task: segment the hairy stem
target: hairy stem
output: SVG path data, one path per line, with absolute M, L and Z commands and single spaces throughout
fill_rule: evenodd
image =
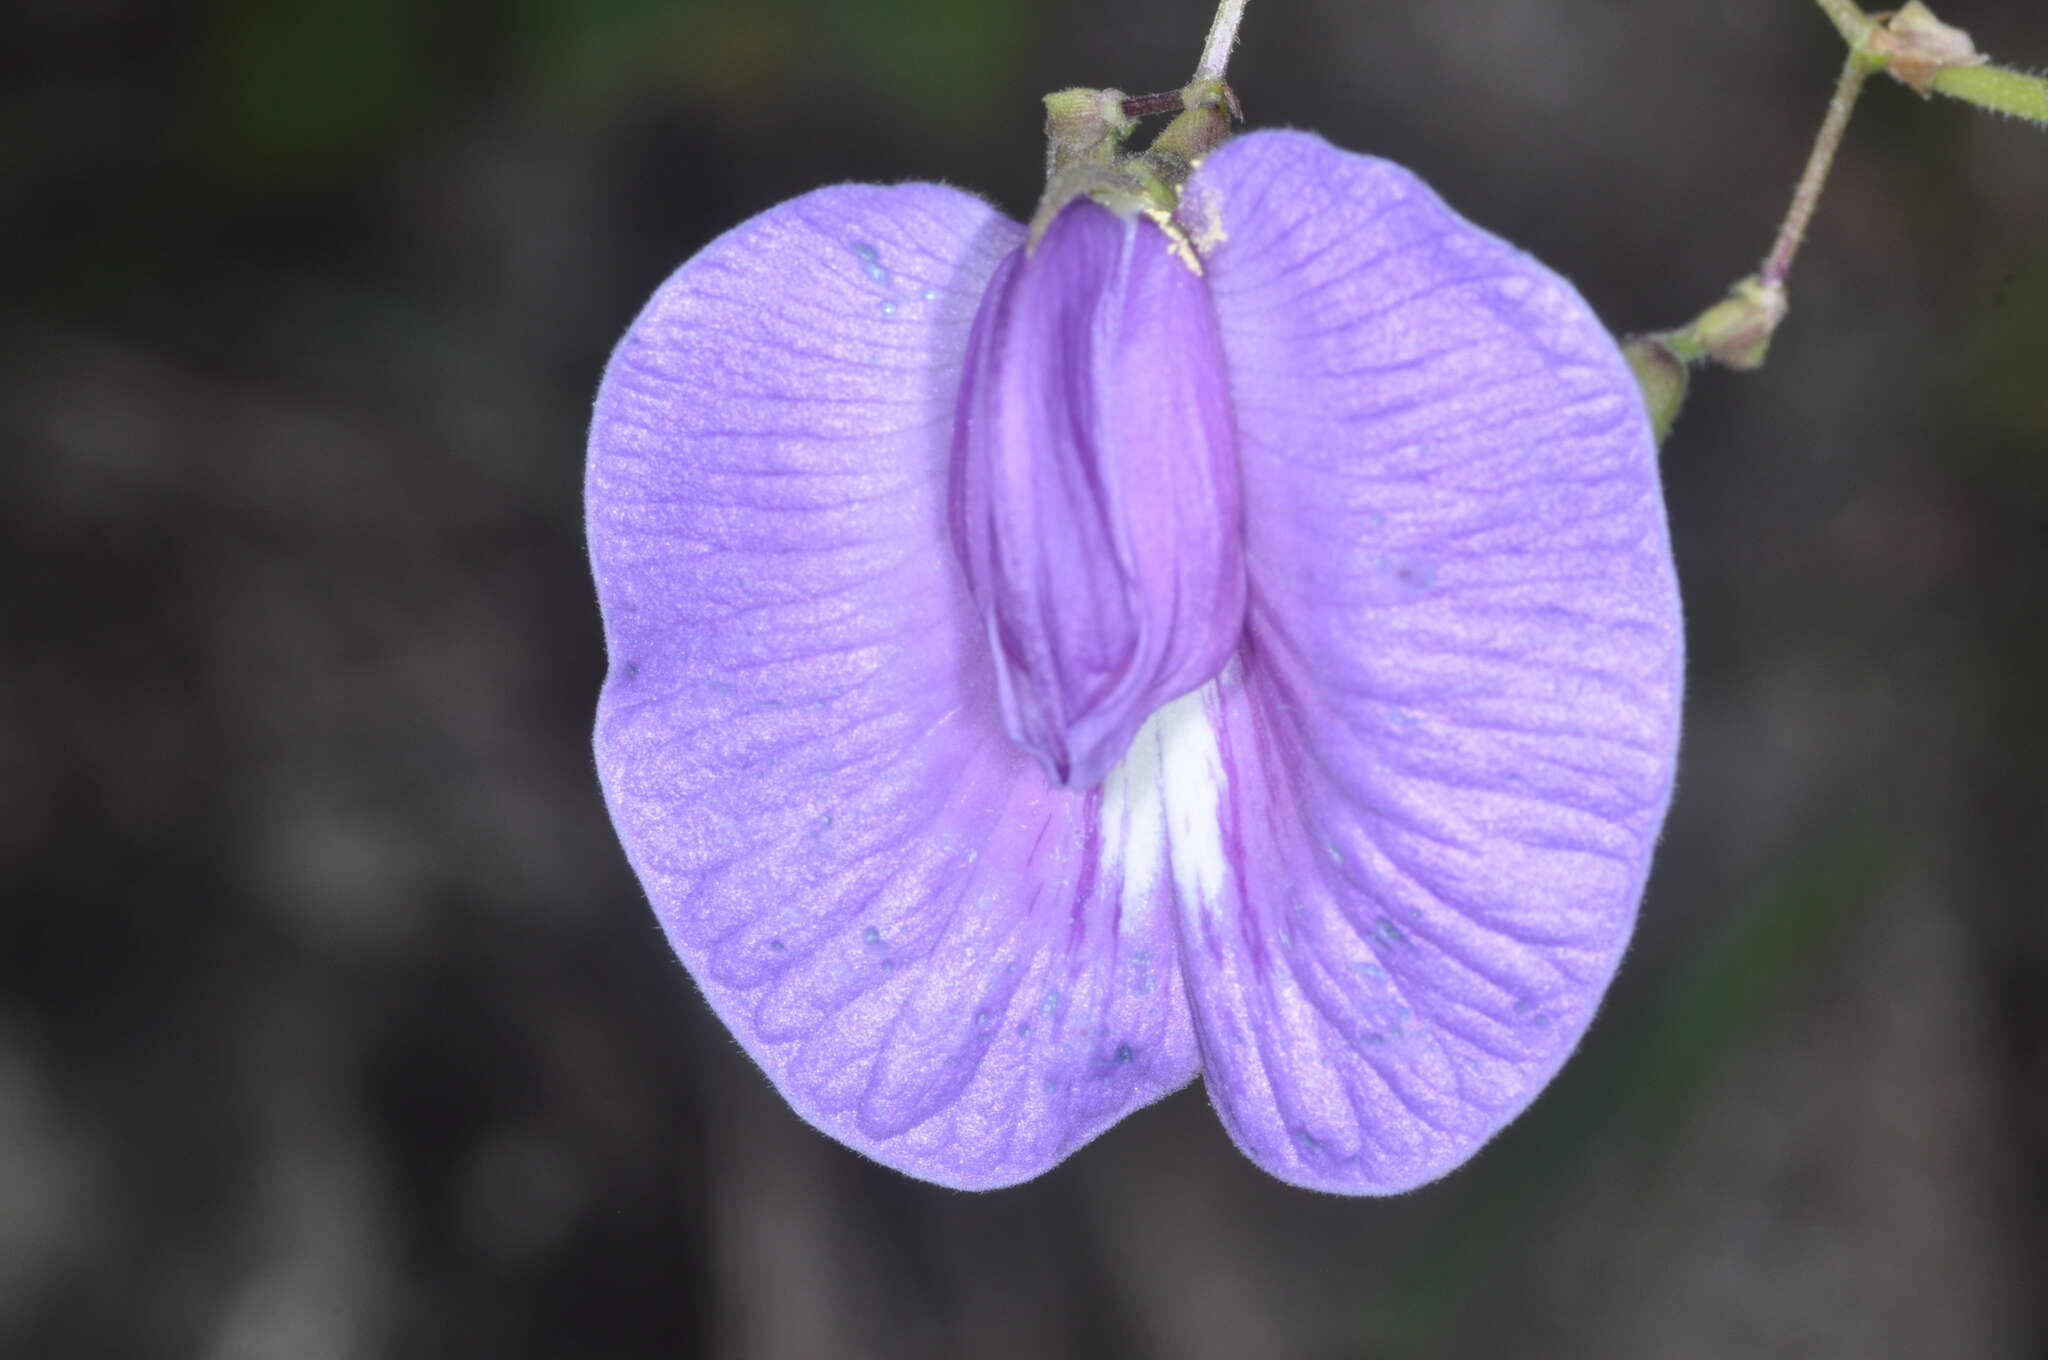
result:
M 1247 0 L 1220 0 L 1199 64 L 1194 76 L 1194 81 L 1219 80 L 1223 78 L 1245 8 Z
M 1875 21 L 1852 0 L 1816 0 L 1816 2 L 1852 48 L 1860 47 L 1869 32 L 1875 25 Z
M 1990 110 L 2048 125 L 2048 79 L 1997 66 L 1954 66 L 1941 71 L 1933 78 L 1932 87 L 1936 92 L 1972 103 Z
M 1860 50 L 1852 50 L 1838 81 L 1826 115 L 1779 232 L 1758 276 L 1766 287 L 1781 286 L 1804 239 L 1855 106 L 1869 74 L 1868 62 Z
M 1143 118 L 1169 112 L 1178 113 L 1185 108 L 1183 91 L 1177 89 L 1160 93 L 1127 97 L 1122 102 L 1122 113 L 1127 118 Z

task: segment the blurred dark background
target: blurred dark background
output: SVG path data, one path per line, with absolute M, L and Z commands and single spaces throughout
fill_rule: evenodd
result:
M 1208 26 L 1207 0 L 344 0 L 10 0 L 0 19 L 0 1355 L 28 1357 L 1253 1356 L 2044 1357 L 2048 1334 L 2048 135 L 1874 84 L 1793 283 L 1794 313 L 1761 375 L 1706 375 L 1665 456 L 1693 653 L 1684 772 L 1635 951 L 1580 1056 L 1530 1114 L 1451 1179 L 1394 1202 L 1324 1199 L 1268 1181 L 1231 1149 L 1197 1088 L 1142 1112 L 1033 1185 L 976 1197 L 904 1180 L 801 1126 L 729 1040 L 670 957 L 606 824 L 586 745 L 602 652 L 579 526 L 586 407 L 611 342 L 665 272 L 740 218 L 824 181 L 947 179 L 1027 214 L 1041 164 L 1036 96 L 1064 84 L 1179 85 Z M 1232 77 L 1255 123 L 1300 125 L 1417 167 L 1461 210 L 1560 267 L 1618 331 L 1680 323 L 1764 252 L 1842 55 L 1832 29 L 1800 0 L 1254 0 Z M 2013 64 L 2048 65 L 2048 6 L 1953 0 L 1940 12 Z

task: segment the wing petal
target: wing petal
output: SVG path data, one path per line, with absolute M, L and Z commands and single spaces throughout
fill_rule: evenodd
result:
M 1347 1193 L 1394 1193 L 1453 1168 L 1531 1101 L 1579 1040 L 1627 943 L 1672 784 L 1681 689 L 1681 622 L 1653 442 L 1636 388 L 1612 339 L 1569 285 L 1533 260 L 1462 220 L 1408 172 L 1298 133 L 1260 133 L 1231 141 L 1189 183 L 1182 218 L 1205 254 L 1231 373 L 1243 471 L 1249 604 L 1240 661 L 1206 692 L 1199 742 L 1213 771 L 1220 871 L 1182 894 L 1183 951 L 1211 1095 L 1238 1144 L 1272 1173 L 1298 1184 Z
M 1164 885 L 1123 872 L 1130 848 L 1155 835 L 1117 777 L 1087 796 L 1058 792 L 1002 732 L 990 658 L 950 542 L 946 520 L 949 447 L 969 328 L 986 282 L 1023 232 L 977 199 L 936 185 L 823 189 L 770 210 L 712 244 L 662 286 L 613 355 L 597 402 L 586 478 L 589 535 L 610 660 L 594 737 L 601 782 L 618 832 L 675 950 L 733 1033 L 805 1119 L 859 1150 L 914 1175 L 962 1188 L 1006 1184 L 1036 1175 L 1123 1115 L 1190 1080 L 1196 1055 Z

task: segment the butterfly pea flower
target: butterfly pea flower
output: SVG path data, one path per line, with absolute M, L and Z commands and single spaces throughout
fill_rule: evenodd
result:
M 1199 1078 L 1234 1143 L 1281 1180 L 1347 1195 L 1400 1192 L 1455 1168 L 1526 1106 L 1578 1044 L 1628 941 L 1672 785 L 1681 688 L 1681 621 L 1654 445 L 1641 396 L 1615 343 L 1565 280 L 1456 214 L 1409 171 L 1294 131 L 1243 134 L 1201 157 L 1166 209 L 1094 194 L 1054 203 L 1034 232 L 966 192 L 933 184 L 828 187 L 776 206 L 707 246 L 656 291 L 607 366 L 589 439 L 587 522 L 609 658 L 594 743 L 609 812 L 668 939 L 716 1012 L 803 1119 L 878 1161 L 948 1187 L 995 1187 L 1035 1177 L 1125 1116 Z

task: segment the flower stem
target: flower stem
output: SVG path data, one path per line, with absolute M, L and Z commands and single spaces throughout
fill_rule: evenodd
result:
M 1853 110 L 1869 74 L 1868 62 L 1860 48 L 1852 49 L 1838 81 L 1826 115 L 1778 235 L 1760 271 L 1759 280 L 1767 287 L 1781 287 L 1812 219 Z
M 1122 102 L 1122 113 L 1127 118 L 1137 119 L 1170 112 L 1177 113 L 1185 108 L 1183 91 L 1178 89 L 1154 94 L 1126 97 Z
M 1861 47 L 1876 22 L 1852 0 L 1815 0 L 1852 49 Z
M 1964 32 L 1940 21 L 1922 0 L 1912 0 L 1881 20 L 1864 12 L 1855 0 L 1815 0 L 1849 46 L 1848 56 L 1788 212 L 1758 273 L 1737 283 L 1727 296 L 1683 327 L 1629 337 L 1622 346 L 1640 384 L 1660 444 L 1685 401 L 1689 367 L 1710 360 L 1730 369 L 1751 370 L 1763 364 L 1771 338 L 1789 310 L 1784 280 L 1805 237 L 1858 97 L 1870 74 L 1883 70 L 1924 97 L 1934 92 L 2048 126 L 2048 79 L 1988 64 Z
M 1219 80 L 1223 78 L 1245 8 L 1247 0 L 1220 0 L 1198 67 L 1193 77 L 1194 81 Z

